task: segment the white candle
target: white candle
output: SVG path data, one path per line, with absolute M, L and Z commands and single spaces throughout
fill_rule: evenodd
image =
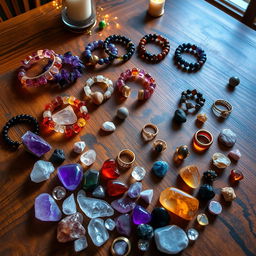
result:
M 149 7 L 148 12 L 150 15 L 154 17 L 158 17 L 164 14 L 164 10 L 165 0 L 149 0 Z
M 68 18 L 69 18 L 72 20 L 78 21 L 82 21 L 87 19 L 91 16 L 92 12 L 92 1 L 94 0 L 66 0 L 65 3 Z

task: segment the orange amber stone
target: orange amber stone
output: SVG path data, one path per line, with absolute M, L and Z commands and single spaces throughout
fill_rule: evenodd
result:
M 184 167 L 181 169 L 180 169 L 179 173 L 181 177 L 187 185 L 193 188 L 197 188 L 200 184 L 200 175 L 197 166 L 193 165 L 189 165 L 189 166 Z
M 196 214 L 197 211 L 199 206 L 199 202 L 196 198 L 185 192 L 174 187 L 169 187 L 161 192 L 159 200 L 163 207 L 177 215 L 182 218 L 188 220 L 192 220 Z

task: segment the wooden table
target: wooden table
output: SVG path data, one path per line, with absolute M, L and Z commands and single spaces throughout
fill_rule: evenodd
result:
M 72 154 L 73 143 L 81 139 L 85 141 L 88 147 L 97 150 L 97 160 L 92 168 L 99 170 L 106 159 L 115 157 L 122 148 L 129 148 L 136 153 L 136 164 L 146 167 L 147 174 L 143 182 L 143 189 L 154 187 L 153 203 L 146 208 L 150 211 L 157 205 L 160 192 L 167 187 L 175 186 L 196 195 L 198 190 L 192 191 L 179 179 L 178 172 L 182 165 L 197 164 L 201 174 L 211 167 L 211 155 L 216 152 L 228 153 L 229 149 L 225 149 L 218 144 L 217 137 L 221 129 L 230 128 L 239 136 L 235 147 L 241 151 L 243 158 L 222 172 L 214 184 L 217 193 L 215 198 L 223 204 L 223 213 L 217 218 L 210 217 L 210 224 L 204 229 L 200 229 L 200 238 L 180 255 L 191 255 L 224 256 L 231 255 L 240 256 L 244 255 L 251 256 L 256 255 L 255 237 L 256 233 L 255 159 L 256 155 L 255 144 L 256 134 L 255 102 L 256 94 L 255 80 L 256 52 L 256 32 L 250 29 L 204 1 L 179 1 L 169 0 L 166 4 L 166 11 L 163 17 L 156 19 L 148 17 L 146 13 L 147 3 L 142 0 L 107 0 L 98 2 L 104 9 L 103 13 L 118 17 L 119 29 L 112 25 L 100 35 L 96 33 L 91 36 L 70 33 L 62 27 L 59 12 L 50 3 L 0 24 L 0 70 L 1 92 L 0 96 L 1 128 L 11 116 L 23 113 L 30 114 L 40 119 L 45 104 L 58 95 L 73 95 L 81 98 L 85 80 L 95 74 L 103 74 L 116 81 L 120 73 L 128 68 L 137 67 L 145 69 L 156 78 L 158 86 L 152 98 L 143 104 L 138 104 L 136 99 L 138 86 L 131 86 L 134 90 L 131 97 L 121 105 L 115 96 L 99 107 L 91 109 L 91 119 L 79 135 L 69 140 L 57 135 L 44 135 L 45 139 L 55 148 L 61 148 L 65 150 L 67 157 L 65 164 L 79 161 L 79 157 Z M 88 71 L 71 87 L 63 91 L 50 86 L 30 92 L 21 90 L 15 75 L 21 60 L 33 51 L 46 48 L 53 49 L 59 54 L 70 50 L 79 56 L 88 42 L 116 33 L 127 35 L 137 44 L 143 35 L 149 33 L 161 33 L 170 40 L 171 50 L 166 59 L 157 65 L 147 64 L 135 55 L 124 65 L 113 65 L 100 70 Z M 73 251 L 73 243 L 59 244 L 56 239 L 56 231 L 57 223 L 43 223 L 34 218 L 34 199 L 39 193 L 50 192 L 59 183 L 56 177 L 39 184 L 32 183 L 29 176 L 36 159 L 21 148 L 16 152 L 8 151 L 1 142 L 0 162 L 0 203 L 1 207 L 0 218 L 0 256 L 23 255 L 29 256 L 41 255 L 76 255 Z M 198 128 L 195 123 L 195 116 L 190 115 L 180 130 L 171 122 L 181 91 L 194 88 L 203 92 L 206 98 L 206 104 L 201 112 L 207 113 L 208 120 L 203 127 L 212 132 L 215 138 L 213 145 L 205 154 L 199 154 L 192 149 L 191 140 L 194 133 Z M 206 51 L 208 59 L 202 70 L 194 74 L 187 74 L 178 70 L 172 63 L 173 54 L 177 46 L 184 42 L 191 42 L 200 46 Z M 158 157 L 151 153 L 151 143 L 144 143 L 140 136 L 141 127 L 148 122 L 154 122 L 160 129 L 158 137 L 168 142 L 168 150 Z M 220 188 L 230 186 L 229 177 L 230 170 L 235 168 L 243 171 L 245 178 L 234 188 L 238 198 L 230 205 L 224 202 L 220 194 Z M 117 123 L 117 131 L 105 137 L 99 132 L 102 122 L 113 119 L 116 123 L 115 115 L 117 108 L 122 105 L 129 109 L 130 115 L 125 122 Z M 220 98 L 226 99 L 232 103 L 234 110 L 229 118 L 223 122 L 219 122 L 210 110 L 213 101 Z M 167 161 L 170 165 L 170 170 L 164 179 L 159 181 L 150 174 L 152 163 L 158 159 Z M 174 166 L 172 159 L 176 147 L 183 144 L 189 145 L 192 155 L 180 166 Z M 88 235 L 89 248 L 78 255 L 109 255 L 109 247 L 117 234 L 112 231 L 110 240 L 100 248 L 94 247 Z M 177 224 L 185 229 L 195 225 L 195 221 L 187 222 L 170 213 L 172 219 L 171 224 Z M 228 78 L 234 75 L 240 77 L 241 83 L 235 90 L 228 90 L 227 85 Z M 130 183 L 130 170 L 121 175 L 120 180 Z M 151 250 L 144 255 L 160 255 L 152 241 Z M 11 135 L 17 138 L 21 135 L 22 129 L 18 127 L 13 129 Z M 133 242 L 132 255 L 141 255 L 136 248 L 136 242 Z M 207 205 L 202 204 L 199 212 L 203 212 Z M 49 159 L 51 152 L 42 158 Z

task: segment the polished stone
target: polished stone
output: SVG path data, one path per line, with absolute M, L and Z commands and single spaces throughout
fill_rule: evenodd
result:
M 148 240 L 139 239 L 138 242 L 138 249 L 143 252 L 148 251 L 150 245 L 150 241 Z
M 64 150 L 60 149 L 55 149 L 53 153 L 50 158 L 50 161 L 54 164 L 58 165 L 62 164 L 65 160 L 65 155 Z
M 137 226 L 137 231 L 136 229 L 137 237 L 140 239 L 146 240 L 150 240 L 154 235 L 153 227 L 147 224 L 141 224 Z
M 119 241 L 115 242 L 115 243 L 113 247 L 114 253 L 115 251 L 115 256 L 124 256 L 127 252 L 128 248 L 128 244 L 124 241 Z
M 234 160 L 234 161 L 238 161 L 241 157 L 241 151 L 240 153 L 239 149 L 235 149 L 233 150 L 232 150 L 228 153 L 228 157 Z
M 170 219 L 171 219 L 169 214 L 167 210 L 161 207 L 157 207 L 155 208 L 154 208 L 151 214 L 151 220 L 150 224 L 155 228 L 157 228 L 161 227 L 166 226 L 170 223 Z
M 107 192 L 109 196 L 118 196 L 123 194 L 128 190 L 128 186 L 122 182 L 118 180 L 110 180 L 109 182 L 108 180 L 107 187 Z
M 230 159 L 223 154 L 221 153 L 214 153 L 212 157 L 213 164 L 217 167 L 221 169 L 223 169 L 229 166 L 230 166 L 231 162 Z
M 77 117 L 72 107 L 70 105 L 65 108 L 59 111 L 52 115 L 52 119 L 56 124 L 61 125 L 71 125 L 77 122 Z
M 78 154 L 82 153 L 84 150 L 86 146 L 86 145 L 84 141 L 77 141 L 79 142 L 75 142 L 73 148 L 74 152 Z
M 108 132 L 112 132 L 116 130 L 116 127 L 114 123 L 109 121 L 105 122 L 101 125 L 103 126 L 100 128 L 104 131 Z
M 152 170 L 155 175 L 160 178 L 163 178 L 166 174 L 169 169 L 169 164 L 167 162 L 163 161 L 158 161 L 154 162 L 154 163 L 152 167 Z
M 104 224 L 107 230 L 113 231 L 114 230 L 116 225 L 115 221 L 110 218 L 109 218 L 105 220 Z
M 80 162 L 86 166 L 88 167 L 89 166 L 93 164 L 96 160 L 96 154 L 95 150 L 91 150 L 93 149 L 89 150 L 84 153 L 80 156 Z
M 132 215 L 133 223 L 136 225 L 149 223 L 151 220 L 151 215 L 146 209 L 139 205 L 136 205 L 133 211 Z
M 230 175 L 230 179 L 232 182 L 236 182 L 242 180 L 244 177 L 242 172 L 238 170 L 233 169 L 232 171 L 231 169 Z
M 79 252 L 87 248 L 88 246 L 87 240 L 85 236 L 83 237 L 82 237 L 74 241 L 74 250 L 75 252 Z
M 208 225 L 209 223 L 209 222 L 208 218 L 206 214 L 200 213 L 202 214 L 198 214 L 197 216 L 197 220 L 199 224 L 199 225 L 204 226 Z
M 133 200 L 126 196 L 127 197 L 123 197 L 115 200 L 113 201 L 112 201 L 111 205 L 114 209 L 120 213 L 127 213 L 131 211 L 135 208 L 136 204 Z
M 118 118 L 123 120 L 127 118 L 129 114 L 129 110 L 125 107 L 120 107 L 117 111 L 117 116 Z
M 139 166 L 135 166 L 133 169 L 132 173 L 131 174 L 133 178 L 137 181 L 139 181 L 143 180 L 146 174 L 146 171 L 143 167 Z
M 142 190 L 142 183 L 140 182 L 136 182 L 132 184 L 131 184 L 129 188 L 127 193 L 130 198 L 137 198 L 139 197 Z
M 74 199 L 74 194 L 72 193 L 71 195 L 64 200 L 62 206 L 62 210 L 64 214 L 69 215 L 73 214 L 77 212 L 75 198 Z
M 140 198 L 141 198 L 148 204 L 150 204 L 152 202 L 153 196 L 153 189 L 147 189 L 149 190 L 145 190 L 140 193 Z
M 42 160 L 38 160 L 34 165 L 32 171 L 30 175 L 31 180 L 36 183 L 38 183 L 46 180 L 50 178 L 51 173 L 53 173 L 55 169 L 51 162 L 44 161 Z
M 131 232 L 131 218 L 129 214 L 123 214 L 119 216 L 116 219 L 116 229 L 119 234 L 127 236 L 130 236 Z
M 98 186 L 93 190 L 92 195 L 93 197 L 100 198 L 105 198 L 105 192 L 104 188 L 100 185 Z
M 102 167 L 101 170 L 101 176 L 106 180 L 117 179 L 120 175 L 119 171 L 117 167 L 116 161 L 113 159 L 109 159 L 104 162 Z
M 208 200 L 212 199 L 215 195 L 215 194 L 214 190 L 212 186 L 208 184 L 203 184 L 200 188 L 198 194 L 198 195 L 200 198 L 200 199 L 204 200 Z
M 209 202 L 208 208 L 209 212 L 215 215 L 219 215 L 222 211 L 222 207 L 220 203 L 216 201 L 213 200 Z
M 237 135 L 230 129 L 223 129 L 220 133 L 218 138 L 220 142 L 221 143 L 225 146 L 227 147 L 231 147 L 235 144 L 237 139 Z
M 86 191 L 91 191 L 97 187 L 99 182 L 99 171 L 95 170 L 88 170 L 84 173 L 83 178 L 84 178 L 83 185 L 83 189 Z
M 52 192 L 52 195 L 55 200 L 62 200 L 66 195 L 66 190 L 65 188 L 61 186 L 58 186 L 54 188 Z
M 188 165 L 190 166 L 186 166 L 180 169 L 179 173 L 181 177 L 186 184 L 192 188 L 196 188 L 199 187 L 200 183 L 200 175 L 197 166 L 193 165 Z
M 194 241 L 197 240 L 198 236 L 199 238 L 199 233 L 196 229 L 192 228 L 191 228 L 187 230 L 187 235 L 190 241 Z

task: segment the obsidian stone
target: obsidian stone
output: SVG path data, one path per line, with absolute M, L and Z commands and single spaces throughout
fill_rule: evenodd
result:
M 204 172 L 203 175 L 204 180 L 208 182 L 213 182 L 217 177 L 217 173 L 213 170 L 208 170 Z
M 138 238 L 141 239 L 146 240 L 150 240 L 153 236 L 154 234 L 153 227 L 147 224 L 141 224 L 137 226 L 137 230 L 136 230 Z
M 59 165 L 63 163 L 65 159 L 65 155 L 64 150 L 60 149 L 55 149 L 53 153 L 50 158 L 50 161 L 54 164 Z
M 168 212 L 168 211 L 161 207 L 156 207 L 158 208 L 154 208 L 151 214 L 152 219 L 150 224 L 152 225 L 154 229 L 168 225 L 170 221 L 170 216 Z
M 232 87 L 236 87 L 238 84 L 239 86 L 240 80 L 238 77 L 231 77 L 229 80 L 229 85 Z
M 208 200 L 212 199 L 215 195 L 215 194 L 214 190 L 212 186 L 208 184 L 205 184 L 200 187 L 198 195 L 200 199 L 204 200 Z
M 187 118 L 186 117 L 186 112 L 185 114 L 184 110 L 180 109 L 177 109 L 175 112 L 174 117 L 175 118 L 173 118 L 176 123 L 180 124 L 186 122 Z

